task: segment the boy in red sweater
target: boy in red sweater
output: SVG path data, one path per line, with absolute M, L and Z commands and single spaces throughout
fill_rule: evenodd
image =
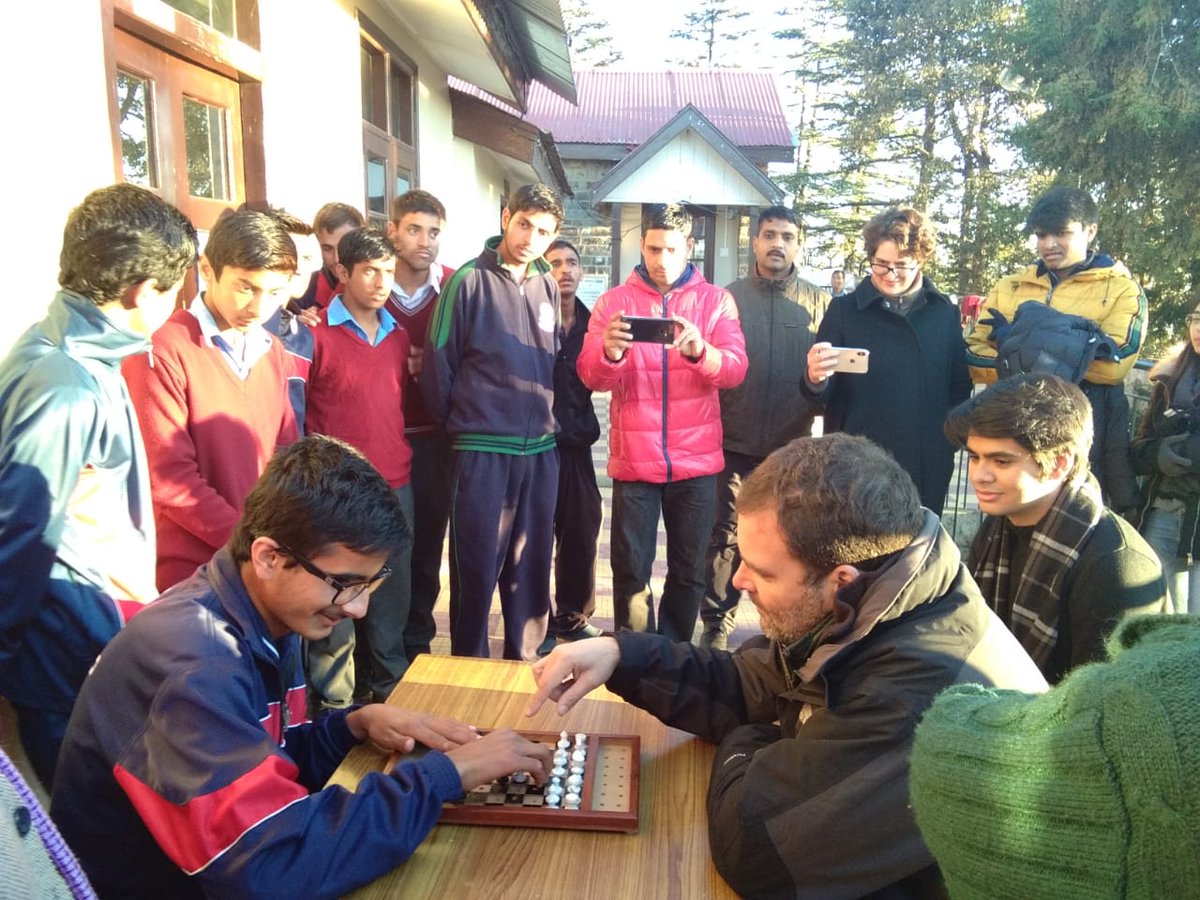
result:
M 437 630 L 433 612 L 440 591 L 442 558 L 450 510 L 450 441 L 430 414 L 416 385 L 430 317 L 443 285 L 454 271 L 436 262 L 446 212 L 442 203 L 428 191 L 413 189 L 395 198 L 387 231 L 396 252 L 395 281 L 387 309 L 407 332 L 410 340 L 409 378 L 404 395 L 405 433 L 412 451 L 414 524 L 411 572 L 411 599 L 405 634 L 406 657 L 411 661 L 418 653 L 428 653 Z
M 413 519 L 413 499 L 410 476 L 412 454 L 405 435 L 404 398 L 410 342 L 407 333 L 385 307 L 393 286 L 396 264 L 394 246 L 386 233 L 373 227 L 350 230 L 338 241 L 336 270 L 342 287 L 313 329 L 313 357 L 307 385 L 307 432 L 338 437 L 360 450 L 391 486 L 411 527 Z M 315 709 L 342 708 L 355 699 L 384 702 L 409 664 L 403 640 L 410 604 L 411 543 L 407 543 L 387 559 L 393 575 L 376 590 L 368 614 L 358 622 L 344 621 L 326 638 L 309 644 L 308 671 Z
M 293 442 L 298 436 L 294 415 L 286 393 L 290 364 L 280 343 L 261 326 L 287 298 L 297 264 L 296 246 L 280 219 L 260 211 L 240 210 L 223 214 L 212 230 L 198 266 L 207 288 L 185 309 L 178 310 L 154 334 L 150 353 L 130 356 L 121 367 L 137 412 L 149 462 L 151 488 L 157 533 L 157 587 L 162 591 L 187 578 L 226 543 L 240 517 L 243 501 L 277 448 Z

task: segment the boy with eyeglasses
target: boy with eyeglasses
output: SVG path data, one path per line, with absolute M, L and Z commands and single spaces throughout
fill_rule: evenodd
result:
M 1129 459 L 1129 408 L 1122 383 L 1136 361 L 1147 328 L 1148 304 L 1144 293 L 1123 263 L 1090 248 L 1098 230 L 1098 207 L 1090 195 L 1077 188 L 1058 186 L 1048 191 L 1034 203 L 1024 227 L 1035 236 L 1039 260 L 1018 273 L 999 280 L 985 301 L 982 315 L 967 338 L 968 360 L 974 382 L 986 384 L 997 380 L 996 349 L 990 317 L 996 311 L 1011 323 L 1022 303 L 1033 300 L 1060 311 L 1095 321 L 1116 345 L 1115 359 L 1094 359 L 1079 385 L 1092 406 L 1094 438 L 1089 464 L 1111 507 L 1125 512 L 1138 504 L 1138 493 Z
M 345 233 L 338 242 L 336 269 L 342 287 L 312 329 L 312 361 L 306 387 L 307 426 L 309 433 L 330 435 L 346 441 L 366 456 L 394 490 L 410 526 L 413 520 L 413 491 L 410 481 L 412 453 L 406 436 L 405 407 L 410 339 L 386 307 L 394 282 L 397 257 L 390 237 L 380 228 L 360 228 Z M 384 702 L 408 666 L 404 636 L 409 611 L 411 544 L 388 559 L 393 575 L 381 587 L 366 617 L 355 623 L 343 621 L 328 638 L 309 644 L 307 669 L 316 710 L 348 706 L 356 697 L 363 702 Z
M 388 484 L 358 452 L 334 438 L 310 435 L 278 453 L 248 497 L 232 539 L 208 563 L 138 616 L 109 646 L 83 686 L 68 729 L 50 812 L 101 896 L 173 897 L 226 896 L 341 896 L 405 861 L 436 823 L 444 802 L 461 799 L 465 791 L 508 772 L 527 771 L 540 782 L 550 767 L 549 749 L 504 730 L 481 737 L 464 723 L 381 704 L 336 711 L 315 722 L 306 721 L 300 640 L 322 638 L 340 621 L 365 615 L 374 588 L 387 577 L 386 559 L 412 541 L 403 511 Z M 407 754 L 419 742 L 432 749 L 417 760 L 401 760 L 391 773 L 369 775 L 354 793 L 323 785 L 351 748 L 363 740 Z

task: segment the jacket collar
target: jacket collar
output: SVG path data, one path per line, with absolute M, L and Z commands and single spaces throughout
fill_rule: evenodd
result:
M 789 272 L 783 278 L 774 279 L 759 275 L 756 261 L 752 267 L 750 277 L 755 287 L 760 290 L 764 290 L 773 287 L 787 293 L 789 288 L 797 282 L 798 274 L 794 263 Z
M 873 305 L 882 303 L 885 298 L 869 277 L 859 282 L 852 295 L 858 310 L 864 310 Z M 952 304 L 948 296 L 940 292 L 931 280 L 926 275 L 922 274 L 922 280 L 920 289 L 925 295 L 927 302 L 939 301 L 948 304 Z
M 217 552 L 205 568 L 205 574 L 216 598 L 229 620 L 235 623 L 246 638 L 255 656 L 275 666 L 298 649 L 299 637 L 292 632 L 277 640 L 272 638 L 263 619 L 245 589 L 238 565 L 233 559 L 227 546 Z
M 693 264 L 689 262 L 681 275 L 670 287 L 666 293 L 670 293 L 688 285 L 695 279 L 700 278 L 699 273 Z M 638 263 L 631 274 L 630 280 L 639 279 L 643 285 L 659 295 L 659 290 L 650 277 L 644 264 Z
M 920 530 L 909 545 L 879 570 L 866 573 L 838 592 L 839 609 L 848 609 L 850 614 L 840 613 L 837 618 L 841 624 L 824 634 L 824 640 L 801 661 L 788 647 L 784 655 L 804 683 L 814 681 L 830 663 L 865 637 L 880 623 L 896 619 L 920 606 L 933 601 L 947 593 L 959 572 L 962 556 L 934 513 L 924 509 L 924 520 Z
M 505 266 L 499 252 L 499 247 L 503 239 L 503 235 L 497 235 L 485 240 L 485 249 L 480 258 L 491 268 L 507 273 L 511 279 L 512 274 Z M 550 271 L 550 266 L 543 258 L 539 257 L 528 264 L 526 271 L 526 279 L 545 274 Z
M 125 358 L 150 347 L 150 341 L 146 337 L 121 329 L 103 314 L 98 307 L 85 297 L 70 291 L 60 290 L 52 302 L 45 320 L 44 331 L 48 339 L 73 357 L 90 359 L 116 366 Z

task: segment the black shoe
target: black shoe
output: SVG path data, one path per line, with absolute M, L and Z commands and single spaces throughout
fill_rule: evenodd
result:
M 556 645 L 558 640 L 558 635 L 549 632 L 546 637 L 536 650 L 536 654 L 539 658 L 547 655 L 552 652 Z

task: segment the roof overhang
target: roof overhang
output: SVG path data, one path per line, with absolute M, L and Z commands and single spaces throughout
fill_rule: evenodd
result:
M 715 205 L 772 205 L 782 201 L 785 193 L 754 162 L 696 108 L 690 102 L 673 118 L 635 150 L 623 159 L 593 188 L 592 201 L 594 205 L 604 202 L 671 201 L 697 202 Z M 704 157 L 705 164 L 680 166 L 674 157 L 679 153 Z M 640 184 L 652 169 L 654 190 L 649 190 Z M 707 183 L 698 173 L 705 170 L 717 176 Z
M 510 165 L 515 161 L 519 173 L 528 180 L 541 182 L 552 186 L 565 196 L 573 196 L 552 136 L 520 118 L 516 109 L 494 99 L 481 96 L 469 86 L 451 82 L 450 97 L 452 116 L 452 131 L 455 136 L 487 149 L 506 158 Z
M 527 84 L 536 80 L 572 103 L 576 101 L 575 86 L 559 0 L 381 0 L 420 40 L 421 46 L 445 72 L 469 82 L 524 109 Z

